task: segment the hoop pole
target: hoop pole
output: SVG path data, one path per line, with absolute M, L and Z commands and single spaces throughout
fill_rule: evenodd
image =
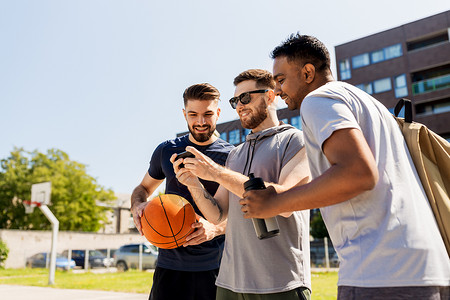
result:
M 52 286 L 55 282 L 56 257 L 57 239 L 59 227 L 59 222 L 52 212 L 50 210 L 47 205 L 40 205 L 39 207 L 40 209 L 51 223 L 52 225 L 52 238 L 51 253 L 50 260 L 49 275 L 49 279 L 48 284 Z

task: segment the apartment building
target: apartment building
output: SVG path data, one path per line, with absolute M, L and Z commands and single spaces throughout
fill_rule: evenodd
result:
M 381 102 L 393 113 L 393 109 L 400 98 L 407 98 L 413 101 L 414 120 L 424 124 L 434 131 L 450 141 L 450 11 L 438 14 L 378 33 L 367 36 L 335 47 L 338 80 L 344 81 L 361 88 Z M 217 129 L 220 134 L 221 138 L 235 145 L 242 143 L 250 130 L 243 128 L 238 120 L 217 124 Z M 278 116 L 280 120 L 301 129 L 301 123 L 299 111 L 290 111 L 285 108 L 278 110 Z M 178 136 L 188 133 L 182 132 Z
M 338 80 L 348 82 L 364 90 L 381 102 L 392 112 L 395 105 L 400 98 L 409 98 L 413 104 L 414 120 L 425 125 L 448 140 L 450 139 L 450 10 L 441 13 L 381 32 L 364 37 L 335 47 Z

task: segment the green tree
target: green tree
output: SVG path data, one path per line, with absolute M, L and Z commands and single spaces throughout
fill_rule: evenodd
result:
M 50 181 L 52 185 L 51 204 L 50 209 L 59 221 L 59 230 L 84 231 L 94 232 L 99 230 L 107 220 L 106 215 L 108 208 L 96 204 L 110 204 L 115 198 L 113 191 L 98 185 L 95 179 L 86 173 L 86 166 L 78 162 L 70 160 L 68 154 L 58 149 L 49 149 L 46 154 L 36 151 L 30 152 L 16 148 L 11 152 L 9 157 L 0 161 L 1 166 L 0 173 L 0 228 L 13 229 L 28 229 L 47 230 L 51 228 L 51 224 L 37 207 L 32 214 L 25 214 L 23 201 L 31 199 L 31 184 Z
M 3 242 L 0 238 L 0 268 L 3 268 L 4 266 L 4 264 L 8 256 L 9 250 L 5 242 Z
M 329 235 L 326 227 L 321 215 L 320 210 L 317 210 L 312 217 L 310 223 L 310 232 L 313 237 L 319 239 L 321 239 L 325 237 L 329 238 Z

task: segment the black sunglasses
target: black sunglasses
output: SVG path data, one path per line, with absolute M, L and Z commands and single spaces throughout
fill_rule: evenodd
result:
M 246 92 L 243 93 L 236 97 L 234 97 L 229 100 L 230 104 L 233 109 L 237 109 L 236 108 L 239 100 L 243 105 L 250 103 L 251 99 L 251 98 L 250 94 L 261 93 L 265 93 L 269 91 L 269 89 L 264 89 L 266 90 L 257 90 Z

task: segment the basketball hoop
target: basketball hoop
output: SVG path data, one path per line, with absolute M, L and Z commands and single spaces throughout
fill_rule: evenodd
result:
M 50 205 L 51 193 L 51 182 L 42 182 L 44 183 L 39 183 L 31 185 L 31 199 L 32 203 L 34 202 L 38 202 L 44 205 Z
M 23 204 L 25 208 L 25 212 L 26 214 L 30 214 L 33 213 L 34 209 L 34 207 L 40 207 L 42 203 L 28 200 L 24 200 L 23 203 Z
M 42 182 L 44 183 L 32 184 L 31 189 L 31 200 L 26 200 L 22 201 L 25 208 L 25 212 L 28 214 L 33 213 L 34 207 L 38 206 L 42 212 L 50 222 L 52 225 L 52 243 L 50 259 L 49 274 L 49 285 L 53 285 L 55 280 L 56 258 L 57 254 L 56 250 L 58 230 L 59 230 L 59 221 L 54 215 L 49 208 L 51 196 L 51 182 Z

